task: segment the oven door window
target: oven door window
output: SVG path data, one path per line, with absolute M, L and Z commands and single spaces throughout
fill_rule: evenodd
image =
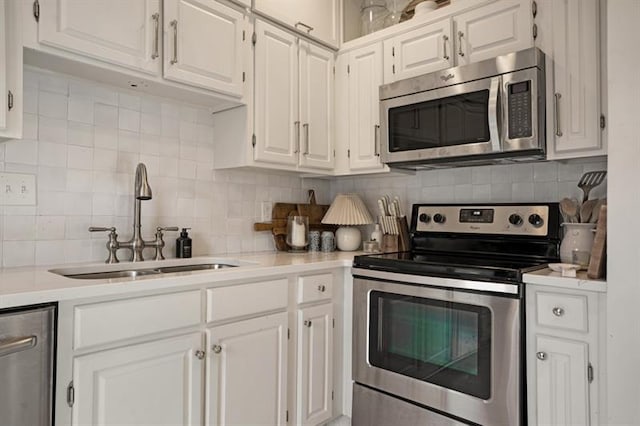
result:
M 491 311 L 485 307 L 372 291 L 370 295 L 370 311 L 369 361 L 370 365 L 484 399 L 489 399 L 491 392 Z
M 399 152 L 485 142 L 490 141 L 490 134 L 488 121 L 489 107 L 489 90 L 483 90 L 392 108 L 388 109 L 389 137 L 389 152 Z

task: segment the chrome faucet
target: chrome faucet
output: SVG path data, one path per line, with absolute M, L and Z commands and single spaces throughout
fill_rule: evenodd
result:
M 129 260 L 135 262 L 144 261 L 143 252 L 144 248 L 153 246 L 156 250 L 154 260 L 163 260 L 164 258 L 162 251 L 165 245 L 163 238 L 163 231 L 178 231 L 178 227 L 158 227 L 156 233 L 154 241 L 146 241 L 142 238 L 141 229 L 141 200 L 152 200 L 152 191 L 148 181 L 146 166 L 142 163 L 139 163 L 136 168 L 134 187 L 134 211 L 133 234 L 132 238 L 128 241 L 122 242 L 117 241 L 117 237 L 116 228 L 90 227 L 88 231 L 92 232 L 109 231 L 109 240 L 107 244 L 107 248 L 109 252 L 109 256 L 105 263 L 118 263 L 117 250 L 123 248 L 131 250 L 131 256 Z

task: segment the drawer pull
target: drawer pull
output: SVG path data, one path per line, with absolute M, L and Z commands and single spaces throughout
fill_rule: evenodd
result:
M 304 323 L 305 326 L 310 328 L 312 325 L 312 321 L 310 320 L 305 320 Z
M 562 317 L 563 316 L 565 312 L 563 308 L 559 307 L 554 307 L 552 310 L 553 314 L 558 317 Z
M 536 356 L 539 360 L 543 361 L 547 360 L 547 353 L 543 352 L 537 352 Z
M 222 347 L 221 346 L 216 344 L 217 345 L 213 345 L 212 349 L 214 353 L 218 354 L 221 353 L 222 349 Z
M 196 359 L 197 357 L 200 361 L 201 360 L 205 358 L 205 352 L 201 350 L 196 350 L 195 353 Z
M 318 291 L 323 292 L 327 291 L 326 290 L 326 289 L 325 285 L 319 285 L 318 287 Z

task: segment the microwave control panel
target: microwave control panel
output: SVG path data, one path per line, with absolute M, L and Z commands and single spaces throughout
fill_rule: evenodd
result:
M 527 80 L 508 85 L 508 127 L 509 139 L 513 139 L 528 138 L 532 136 L 533 127 L 532 124 L 532 93 L 531 80 Z

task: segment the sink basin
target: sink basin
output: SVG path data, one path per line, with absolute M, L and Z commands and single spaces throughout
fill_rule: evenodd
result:
M 127 269 L 121 270 L 99 270 L 96 268 L 90 268 L 82 269 L 74 268 L 54 270 L 49 271 L 73 279 L 114 279 L 123 278 L 134 279 L 140 277 L 152 275 L 159 275 L 171 273 L 211 270 L 216 270 L 236 267 L 241 265 L 229 263 L 198 263 L 196 264 L 187 264 L 171 265 L 148 268 L 131 269 L 131 265 L 127 265 Z

